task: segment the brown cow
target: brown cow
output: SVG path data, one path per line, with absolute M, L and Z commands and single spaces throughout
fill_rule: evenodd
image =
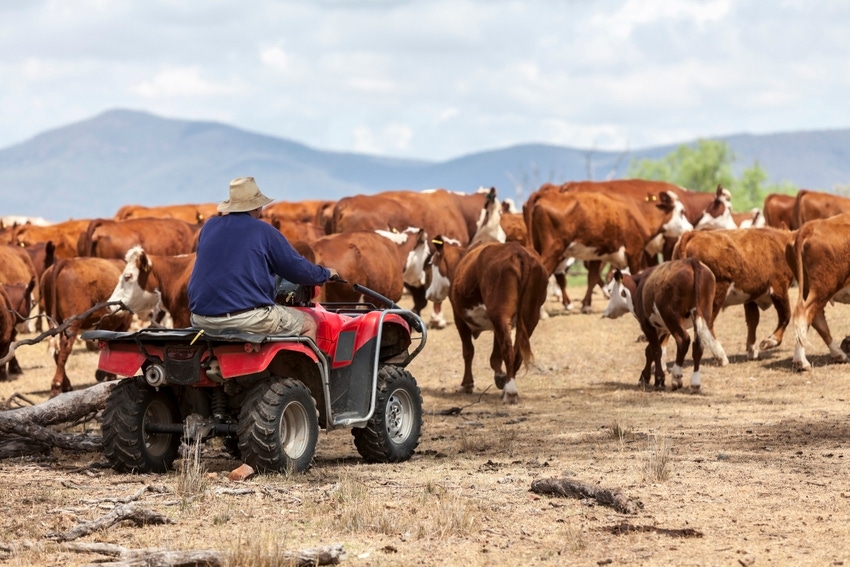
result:
M 699 369 L 704 347 L 708 346 L 718 360 L 726 359 L 725 352 L 708 325 L 712 315 L 712 303 L 715 293 L 715 279 L 711 271 L 694 258 L 673 260 L 647 269 L 635 276 L 624 274 L 618 270 L 614 272 L 614 283 L 609 303 L 602 316 L 608 318 L 617 318 L 630 311 L 635 316 L 648 342 L 645 351 L 645 365 L 638 382 L 644 388 L 649 385 L 653 362 L 655 366 L 654 388 L 665 389 L 665 373 L 662 363 L 662 341 L 671 334 L 677 345 L 676 359 L 672 369 L 672 390 L 682 388 L 683 366 L 685 357 L 691 341 L 686 328 L 694 327 L 693 356 L 694 369 L 690 384 L 691 391 L 698 391 L 702 387 Z
M 286 221 L 291 222 L 308 223 L 321 227 L 322 231 L 326 233 L 326 228 L 331 218 L 335 201 L 325 200 L 306 200 L 297 202 L 278 201 L 271 203 L 263 208 L 261 218 L 274 226 L 276 222 L 280 223 Z
M 802 227 L 804 223 L 812 220 L 829 218 L 844 213 L 850 213 L 850 198 L 828 193 L 806 190 L 800 190 L 797 194 L 794 206 L 794 220 L 796 227 Z
M 806 338 L 809 326 L 813 326 L 829 348 L 832 359 L 836 362 L 847 362 L 848 358 L 837 340 L 833 338 L 826 320 L 824 309 L 828 302 L 850 303 L 850 251 L 850 214 L 842 214 L 830 218 L 807 221 L 797 232 L 792 244 L 786 248 L 786 260 L 796 275 L 799 288 L 798 299 L 791 318 L 791 324 L 795 331 L 796 344 L 791 366 L 796 370 L 811 370 L 811 365 L 805 354 Z
M 771 193 L 765 199 L 763 207 L 764 218 L 767 226 L 782 229 L 795 230 L 800 227 L 796 225 L 794 215 L 794 208 L 796 200 L 796 196 L 776 193 Z
M 647 247 L 660 235 L 678 236 L 691 227 L 684 218 L 683 209 L 674 193 L 666 191 L 658 194 L 658 200 L 653 207 L 658 211 L 654 217 L 649 217 L 639 208 L 634 199 L 600 192 L 573 192 L 543 191 L 532 195 L 524 208 L 524 216 L 529 232 L 530 245 L 540 254 L 543 262 L 551 275 L 565 259 L 572 257 L 587 261 L 601 260 L 619 268 L 629 267 L 632 273 L 637 273 L 646 265 L 645 254 Z M 587 291 L 582 303 L 582 312 L 589 312 L 593 288 L 603 282 L 598 269 L 588 271 Z M 569 298 L 565 296 L 564 301 L 567 308 Z
M 15 284 L 4 284 L 0 285 L 3 297 L 0 301 L 0 307 L 3 311 L 3 318 L 0 322 L 0 359 L 7 355 L 10 343 L 15 340 L 19 331 L 23 333 L 22 329 L 32 309 L 33 301 L 33 290 L 36 286 L 36 281 L 34 277 L 28 284 L 19 283 Z M 16 357 L 12 356 L 7 363 L 0 364 L 0 381 L 7 380 L 9 376 L 22 374 L 22 369 Z M 11 332 L 5 327 L 11 321 L 12 325 Z
M 81 220 L 71 220 L 47 226 L 25 225 L 17 227 L 14 232 L 12 243 L 25 247 L 29 247 L 41 243 L 52 242 L 55 248 L 54 254 L 56 258 L 72 258 L 77 256 L 77 249 L 80 236 L 84 234 L 91 220 L 85 219 Z
M 123 260 L 127 252 L 134 246 L 142 246 L 148 253 L 156 255 L 178 255 L 192 252 L 200 225 L 188 223 L 179 219 L 161 218 L 140 218 L 120 221 L 105 219 L 93 219 L 78 242 L 78 255 Z
M 0 358 L 7 356 L 11 345 L 16 335 L 16 330 L 17 318 L 15 310 L 6 291 L 5 286 L 0 285 Z M 0 381 L 6 381 L 8 376 L 5 363 L 0 366 Z M 9 361 L 10 367 L 14 357 Z
M 156 206 L 152 207 L 137 205 L 126 205 L 120 208 L 114 217 L 117 221 L 142 218 L 170 218 L 182 220 L 188 223 L 201 225 L 210 217 L 219 215 L 216 203 L 207 203 L 205 204 L 188 204 Z
M 564 192 L 597 192 L 632 200 L 650 225 L 654 225 L 665 213 L 664 208 L 659 206 L 659 194 L 666 191 L 668 195 L 678 195 L 683 189 L 665 182 L 637 179 L 601 181 L 572 181 L 559 186 L 544 184 L 536 193 L 531 195 L 523 208 L 524 212 L 529 210 L 541 194 L 551 191 Z M 669 253 L 665 251 L 666 242 L 675 243 L 681 233 L 691 230 L 694 225 L 686 219 L 687 213 L 683 204 L 679 208 L 681 212 L 675 213 L 681 219 L 672 225 L 671 229 L 662 234 L 658 234 L 645 246 L 645 257 L 646 265 L 655 265 L 659 253 L 665 252 L 665 257 L 669 259 Z M 590 278 L 595 284 L 588 283 L 588 289 L 582 303 L 582 312 L 588 312 L 594 285 L 601 283 L 600 274 L 603 261 L 596 259 L 591 259 L 584 262 Z M 573 307 L 566 291 L 566 271 L 575 259 L 566 258 L 553 272 L 556 282 L 559 288 L 563 305 L 569 311 Z M 527 227 L 529 220 L 526 216 L 525 221 Z
M 527 243 L 527 236 L 528 232 L 523 218 L 522 213 L 507 213 L 503 212 L 500 221 L 501 227 L 506 236 L 506 242 L 516 241 L 525 246 Z
M 435 238 L 436 250 L 432 258 L 432 280 L 426 296 L 433 301 L 441 301 L 448 297 L 451 303 L 456 327 L 461 340 L 465 371 L 459 391 L 471 394 L 474 384 L 472 365 L 474 354 L 473 340 L 486 330 L 493 330 L 494 338 L 490 361 L 496 385 L 503 390 L 502 401 L 512 405 L 519 400 L 515 379 L 522 362 L 530 363 L 533 358 L 530 339 L 539 321 L 541 307 L 546 300 L 548 272 L 535 254 L 516 242 L 502 243 L 493 242 L 480 244 L 469 248 L 444 244 L 439 237 Z M 516 326 L 515 339 L 512 345 L 511 326 Z
M 163 310 L 170 314 L 175 328 L 191 327 L 187 287 L 194 265 L 196 257 L 195 253 L 171 256 L 149 255 L 141 246 L 135 246 L 128 251 L 125 258 L 126 263 L 108 300 L 109 302 L 120 301 L 131 311 L 144 320 L 159 320 Z M 114 306 L 109 309 L 115 313 L 118 306 Z
M 715 276 L 716 284 L 711 317 L 709 321 L 709 328 L 714 329 L 715 320 L 722 309 L 731 305 L 744 305 L 747 328 L 747 360 L 759 359 L 759 351 L 776 348 L 780 345 L 790 320 L 790 301 L 788 292 L 795 276 L 785 260 L 786 245 L 792 241 L 792 233 L 781 229 L 762 228 L 693 232 L 682 236 L 674 252 L 674 258 L 695 258 L 707 266 Z M 756 347 L 756 334 L 761 310 L 765 310 L 772 305 L 776 309 L 778 321 L 774 332 Z
M 419 227 L 432 235 L 437 234 L 456 240 L 464 245 L 474 237 L 481 212 L 490 190 L 484 189 L 472 194 L 458 193 L 440 189 L 420 192 L 408 191 L 388 191 L 370 195 L 359 195 L 343 198 L 336 202 L 333 212 L 332 232 L 336 233 L 357 230 L 404 230 L 408 227 Z M 427 304 L 424 287 L 408 286 L 414 301 L 413 309 L 418 315 Z M 440 311 L 440 304 L 435 302 L 429 325 L 438 328 L 445 328 L 446 322 Z
M 269 222 L 276 228 L 291 242 L 301 241 L 310 243 L 326 235 L 323 228 L 314 224 L 305 222 L 286 220 L 280 220 L 276 218 Z
M 412 227 L 401 233 L 382 231 L 355 231 L 325 236 L 310 244 L 315 262 L 336 269 L 347 284 L 329 282 L 322 286 L 318 302 L 349 302 L 361 300 L 361 294 L 351 289 L 351 284 L 357 283 L 373 290 L 396 302 L 401 299 L 405 283 L 421 286 L 425 283 L 424 264 L 429 253 L 427 235 L 423 230 Z
M 37 287 L 39 275 L 27 250 L 19 246 L 7 245 L 0 245 L 0 284 L 20 284 L 27 286 L 32 280 Z M 21 313 L 25 321 L 19 322 L 18 329 L 22 333 L 33 332 L 35 327 L 30 316 L 30 310 Z M 37 292 L 28 300 L 30 309 L 37 298 Z M 19 368 L 15 360 L 15 369 Z
M 98 304 L 108 300 L 122 271 L 123 265 L 122 261 L 96 258 L 60 259 L 45 271 L 40 283 L 43 310 L 51 320 L 52 327 L 86 311 Z M 73 389 L 66 373 L 65 367 L 78 334 L 85 329 L 98 329 L 124 331 L 128 330 L 133 316 L 128 310 L 111 315 L 106 307 L 93 312 L 84 318 L 74 319 L 58 338 L 58 346 L 55 352 L 56 370 L 51 385 L 51 397 Z M 102 380 L 103 374 L 98 372 L 97 377 Z

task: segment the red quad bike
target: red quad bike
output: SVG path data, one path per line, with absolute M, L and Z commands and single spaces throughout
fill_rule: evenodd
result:
M 379 303 L 313 304 L 316 288 L 283 284 L 278 287 L 277 303 L 290 305 L 313 317 L 318 325 L 317 342 L 305 337 L 252 334 L 237 330 L 209 332 L 196 328 L 149 328 L 134 332 L 86 331 L 82 338 L 97 341 L 100 349 L 99 370 L 125 376 L 110 392 L 103 415 L 102 429 L 104 453 L 113 469 L 123 472 L 164 472 L 172 466 L 184 433 L 191 438 L 222 436 L 225 449 L 259 471 L 305 471 L 313 460 L 320 427 L 327 431 L 351 427 L 357 452 L 368 462 L 403 462 L 411 457 L 419 443 L 422 420 L 422 397 L 415 379 L 405 368 L 426 345 L 426 328 L 420 317 L 367 288 L 354 284 L 356 290 Z

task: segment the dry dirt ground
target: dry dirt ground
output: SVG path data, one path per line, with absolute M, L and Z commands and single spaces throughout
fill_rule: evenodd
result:
M 363 565 L 850 565 L 850 387 L 849 366 L 830 364 L 827 349 L 812 330 L 809 334 L 813 372 L 791 373 L 793 335 L 759 361 L 745 361 L 743 308 L 730 308 L 719 317 L 716 331 L 732 362 L 728 367 L 704 365 L 702 394 L 643 392 L 636 387 L 644 349 L 635 319 L 602 320 L 603 298 L 596 294 L 593 315 L 563 314 L 555 301 L 546 304 L 554 316 L 541 322 L 532 340 L 537 363 L 519 378 L 520 403 L 502 406 L 488 366 L 491 334 L 477 341 L 475 394 L 454 393 L 462 372 L 460 346 L 454 327 L 430 332 L 424 353 L 409 367 L 422 389 L 425 413 L 420 446 L 410 462 L 387 465 L 364 465 L 347 430 L 321 433 L 314 465 L 305 475 L 263 475 L 238 484 L 227 481 L 227 473 L 239 465 L 213 445 L 205 449 L 202 464 L 208 472 L 189 487 L 178 459 L 175 471 L 165 475 L 124 475 L 103 467 L 102 455 L 55 452 L 49 457 L 0 461 L 3 513 L 0 517 L 0 563 L 7 565 L 84 565 L 103 556 L 70 552 L 44 536 L 105 515 L 113 504 L 104 499 L 130 496 L 148 485 L 163 491 L 147 491 L 137 502 L 174 520 L 172 525 L 139 527 L 126 522 L 77 540 L 118 544 L 129 548 L 216 549 L 235 554 L 232 564 L 259 565 L 264 554 L 341 543 L 347 555 L 342 565 Z M 530 490 L 533 480 L 565 477 L 618 491 L 643 506 L 637 514 L 625 515 L 592 501 L 537 494 Z M 53 366 L 42 344 L 19 350 L 25 375 L 0 387 L 2 401 L 17 391 L 39 401 L 46 397 Z M 77 387 L 92 385 L 97 356 L 77 347 L 68 372 Z M 839 338 L 850 328 L 850 306 L 828 306 L 826 315 Z M 771 332 L 777 318 L 772 311 L 763 313 L 759 337 Z M 459 415 L 439 415 L 439 411 L 463 406 Z

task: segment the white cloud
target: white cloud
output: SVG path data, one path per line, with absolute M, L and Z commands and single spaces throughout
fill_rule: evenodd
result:
M 231 95 L 241 91 L 238 84 L 226 84 L 209 82 L 201 78 L 201 70 L 197 68 L 171 68 L 159 72 L 152 79 L 142 82 L 135 87 L 134 92 L 143 97 L 150 98 L 183 97 L 218 95 Z

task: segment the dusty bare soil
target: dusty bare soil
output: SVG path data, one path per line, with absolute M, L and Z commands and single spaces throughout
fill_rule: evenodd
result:
M 430 332 L 426 350 L 409 368 L 421 386 L 426 414 L 420 446 L 410 462 L 391 465 L 364 465 L 347 430 L 321 433 L 314 465 L 305 475 L 263 475 L 238 484 L 227 481 L 227 473 L 239 465 L 213 445 L 206 448 L 202 463 L 208 473 L 188 489 L 178 460 L 175 471 L 165 475 L 123 475 L 103 467 L 102 455 L 55 452 L 49 457 L 0 461 L 3 513 L 0 517 L 0 562 L 7 565 L 84 565 L 103 557 L 71 552 L 44 537 L 106 514 L 113 504 L 104 499 L 130 496 L 146 485 L 163 490 L 146 492 L 137 502 L 176 521 L 171 525 L 138 527 L 126 522 L 78 540 L 111 543 L 131 548 L 216 549 L 235 553 L 233 564 L 256 565 L 264 553 L 342 543 L 347 554 L 344 565 L 850 565 L 850 421 L 850 366 L 830 364 L 827 348 L 810 330 L 812 373 L 791 373 L 793 335 L 759 361 L 745 361 L 743 308 L 733 308 L 720 315 L 716 331 L 733 363 L 722 369 L 709 360 L 703 371 L 702 394 L 643 392 L 636 385 L 644 354 L 635 319 L 601 320 L 602 298 L 596 295 L 593 315 L 563 314 L 553 301 L 547 305 L 554 316 L 541 322 L 532 340 L 537 362 L 519 380 L 520 404 L 502 406 L 487 363 L 492 335 L 484 335 L 477 343 L 475 394 L 455 394 L 463 368 L 455 328 Z M 530 490 L 533 480 L 565 477 L 619 491 L 643 508 L 628 516 L 592 501 L 537 494 Z M 18 391 L 36 400 L 45 400 L 53 367 L 43 344 L 19 350 L 25 374 L 13 382 L 0 384 L 0 399 Z M 69 371 L 77 388 L 93 384 L 96 355 L 78 346 Z M 850 328 L 850 306 L 827 307 L 827 317 L 839 338 Z M 763 313 L 759 336 L 770 334 L 776 319 L 772 311 Z M 459 415 L 438 415 L 450 407 L 463 407 Z

